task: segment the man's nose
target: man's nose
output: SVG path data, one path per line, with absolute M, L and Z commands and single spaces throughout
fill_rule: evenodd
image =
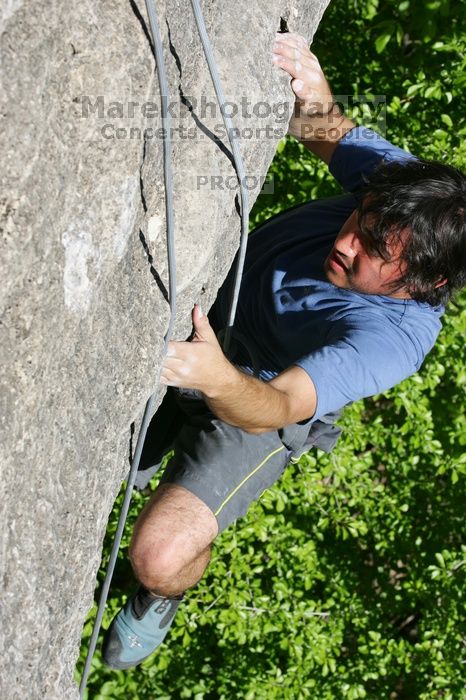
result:
M 361 242 L 359 237 L 356 232 L 347 232 L 339 241 L 338 248 L 341 253 L 350 259 L 353 260 L 361 250 Z

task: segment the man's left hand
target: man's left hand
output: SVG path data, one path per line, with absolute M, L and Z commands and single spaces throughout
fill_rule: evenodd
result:
M 208 397 L 216 397 L 221 391 L 221 387 L 228 381 L 228 377 L 236 371 L 224 354 L 209 321 L 207 316 L 203 314 L 199 305 L 195 305 L 192 314 L 194 333 L 193 339 L 189 342 L 169 342 L 167 354 L 162 365 L 160 383 L 170 386 L 197 389 Z

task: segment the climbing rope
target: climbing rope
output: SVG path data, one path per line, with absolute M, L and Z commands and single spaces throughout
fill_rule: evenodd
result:
M 145 0 L 146 7 L 152 36 L 162 103 L 161 116 L 165 137 L 163 146 L 164 162 L 164 180 L 166 215 L 170 319 L 164 339 L 163 355 L 165 355 L 172 335 L 176 317 L 176 263 L 174 241 L 174 217 L 171 148 L 171 116 L 168 108 L 169 102 L 169 89 L 163 54 L 163 49 L 158 19 L 154 0 Z M 240 188 L 241 206 L 241 236 L 229 313 L 223 343 L 224 353 L 228 351 L 236 312 L 246 252 L 249 221 L 249 203 L 248 192 L 245 185 L 245 173 L 243 163 L 231 117 L 225 111 L 225 100 L 222 87 L 199 2 L 198 0 L 190 0 L 210 73 L 230 143 Z M 100 596 L 98 606 L 79 689 L 80 699 L 84 696 L 108 595 L 128 513 L 147 430 L 154 411 L 156 392 L 154 392 L 147 401 L 135 449 L 116 532 L 105 577 Z
M 153 0 L 146 0 L 146 4 L 152 36 L 162 103 L 161 116 L 165 137 L 163 141 L 164 171 L 164 179 L 167 237 L 167 249 L 169 276 L 169 292 L 170 320 L 164 339 L 163 355 L 165 355 L 172 334 L 176 316 L 176 265 L 174 245 L 174 225 L 173 186 L 171 152 L 171 116 L 168 109 L 169 99 L 169 90 L 163 55 L 162 44 L 158 20 Z M 81 699 L 83 698 L 95 650 L 110 586 L 130 505 L 143 447 L 147 431 L 153 412 L 156 395 L 155 391 L 150 397 L 146 404 L 131 466 L 117 528 L 104 581 L 99 600 L 98 607 L 79 690 Z
M 249 217 L 249 198 L 248 191 L 245 185 L 245 172 L 236 134 L 231 117 L 225 110 L 225 98 L 216 64 L 200 6 L 199 0 L 191 0 L 193 10 L 200 37 L 224 123 L 226 128 L 231 147 L 240 188 L 241 206 L 241 217 L 242 223 L 240 245 L 236 267 L 234 284 L 223 344 L 224 353 L 228 353 L 231 337 L 231 333 L 234 323 L 243 271 L 248 239 Z

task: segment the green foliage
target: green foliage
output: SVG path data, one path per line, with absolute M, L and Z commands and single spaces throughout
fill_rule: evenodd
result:
M 465 621 L 466 547 L 464 517 L 466 506 L 466 421 L 464 410 L 466 375 L 466 297 L 463 293 L 449 309 L 439 341 L 420 372 L 385 394 L 350 406 L 343 417 L 344 435 L 331 455 L 313 451 L 288 468 L 280 482 L 253 505 L 247 517 L 219 537 L 206 578 L 190 592 L 175 621 L 169 642 L 140 668 L 126 672 L 111 672 L 96 655 L 89 685 L 88 699 L 173 700 L 177 699 L 314 700 L 466 700 L 466 628 Z M 465 168 L 465 36 L 462 25 L 466 14 L 464 1 L 335 0 L 327 11 L 313 45 L 336 93 L 385 95 L 387 100 L 387 138 L 423 157 L 434 158 Z M 306 200 L 340 192 L 325 167 L 290 138 L 280 144 L 272 167 L 276 193 L 260 196 L 251 216 L 254 225 L 283 209 Z M 126 555 L 127 536 L 120 557 L 104 624 L 105 628 L 133 586 Z M 137 493 L 131 511 L 128 533 L 145 499 Z M 105 565 L 118 511 L 111 516 L 104 554 Z M 88 621 L 84 629 L 81 667 L 92 624 Z M 356 103 L 354 118 L 371 120 Z

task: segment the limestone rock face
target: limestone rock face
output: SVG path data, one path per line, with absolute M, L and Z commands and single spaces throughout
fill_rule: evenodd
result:
M 1 697 L 6 700 L 78 698 L 72 679 L 83 621 L 91 603 L 107 517 L 129 465 L 132 423 L 136 432 L 149 394 L 164 391 L 156 385 L 164 338 L 169 318 L 162 147 L 159 90 L 143 0 L 68 3 L 7 0 L 1 19 L 2 46 L 1 181 L 0 213 L 3 267 L 1 296 L 3 473 L 0 483 L 2 517 L 3 645 Z M 208 310 L 229 268 L 239 242 L 240 220 L 234 201 L 238 191 L 227 140 L 189 2 L 168 0 L 157 2 L 171 89 L 175 185 L 178 309 L 175 337 L 182 340 L 191 332 L 190 312 L 197 300 Z M 291 29 L 312 38 L 328 0 L 260 0 L 256 2 L 203 0 L 202 6 L 227 98 L 240 136 L 253 201 L 287 124 L 293 100 L 287 75 L 272 67 L 270 50 L 282 17 Z

